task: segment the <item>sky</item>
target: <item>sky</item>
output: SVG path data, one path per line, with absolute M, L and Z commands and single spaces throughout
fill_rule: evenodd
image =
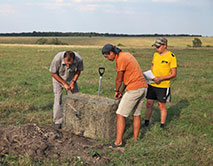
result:
M 129 34 L 190 34 L 206 36 L 213 36 L 213 0 L 0 0 L 0 33 L 25 32 L 31 32 L 35 31 L 40 32 L 89 32 L 106 33 Z

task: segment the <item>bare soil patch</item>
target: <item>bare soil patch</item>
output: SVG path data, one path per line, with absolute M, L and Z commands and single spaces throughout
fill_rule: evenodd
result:
M 21 126 L 10 126 L 6 128 L 0 126 L 0 157 L 2 158 L 6 155 L 17 155 L 15 156 L 24 155 L 29 155 L 33 160 L 37 161 L 41 161 L 47 158 L 51 159 L 52 158 L 60 159 L 61 158 L 69 158 L 70 156 L 79 158 L 83 160 L 85 165 L 106 165 L 110 162 L 110 158 L 105 154 L 113 151 L 104 145 L 100 142 L 87 138 L 75 135 L 69 132 L 61 130 L 58 130 L 50 126 L 39 127 L 35 124 L 26 124 Z

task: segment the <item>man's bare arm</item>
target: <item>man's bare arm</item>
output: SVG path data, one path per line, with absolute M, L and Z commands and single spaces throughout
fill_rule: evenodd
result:
M 51 76 L 54 78 L 65 87 L 66 90 L 70 90 L 70 86 L 66 83 L 67 82 L 63 80 L 59 75 L 55 73 L 51 73 Z
M 169 80 L 176 77 L 177 73 L 177 68 L 172 68 L 171 70 L 171 74 L 166 76 L 158 77 L 153 78 L 153 81 L 158 82 L 165 80 Z

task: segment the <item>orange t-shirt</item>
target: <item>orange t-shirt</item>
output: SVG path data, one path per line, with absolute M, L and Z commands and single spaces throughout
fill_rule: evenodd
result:
M 140 88 L 144 88 L 147 87 L 147 84 L 145 79 L 142 73 L 140 66 L 134 56 L 127 52 L 120 52 L 118 56 L 117 54 L 115 58 L 116 64 L 116 70 L 117 72 L 121 71 L 125 71 L 124 74 L 123 82 L 126 86 L 126 90 L 135 90 Z

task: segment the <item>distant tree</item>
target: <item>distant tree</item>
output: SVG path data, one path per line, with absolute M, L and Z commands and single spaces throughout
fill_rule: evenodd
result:
M 193 42 L 192 40 L 193 46 L 194 47 L 202 47 L 202 43 L 200 39 L 198 38 L 194 38 Z
M 67 45 L 67 43 L 65 43 L 61 42 L 58 38 L 53 38 L 52 40 L 47 42 L 47 44 L 60 45 Z
M 46 44 L 48 40 L 44 38 L 41 38 L 37 40 L 36 43 L 37 44 Z
M 122 47 L 126 46 L 120 43 L 118 43 L 117 46 Z
M 0 36 L 33 36 L 46 37 L 50 36 L 54 37 L 61 36 L 79 36 L 94 37 L 98 36 L 105 37 L 156 37 L 160 36 L 169 37 L 202 37 L 202 35 L 198 35 L 180 34 L 156 34 L 158 33 L 152 34 L 123 34 L 109 33 L 105 33 L 87 32 L 52 32 L 42 32 L 32 31 L 34 32 L 30 32 L 14 33 L 0 33 Z M 58 40 L 57 42 L 56 40 L 52 42 L 56 42 L 58 45 Z
M 43 45 L 46 44 L 60 45 L 67 45 L 67 43 L 65 43 L 61 42 L 58 38 L 54 38 L 51 40 L 49 40 L 45 38 L 41 38 L 37 40 L 36 43 L 37 44 Z

